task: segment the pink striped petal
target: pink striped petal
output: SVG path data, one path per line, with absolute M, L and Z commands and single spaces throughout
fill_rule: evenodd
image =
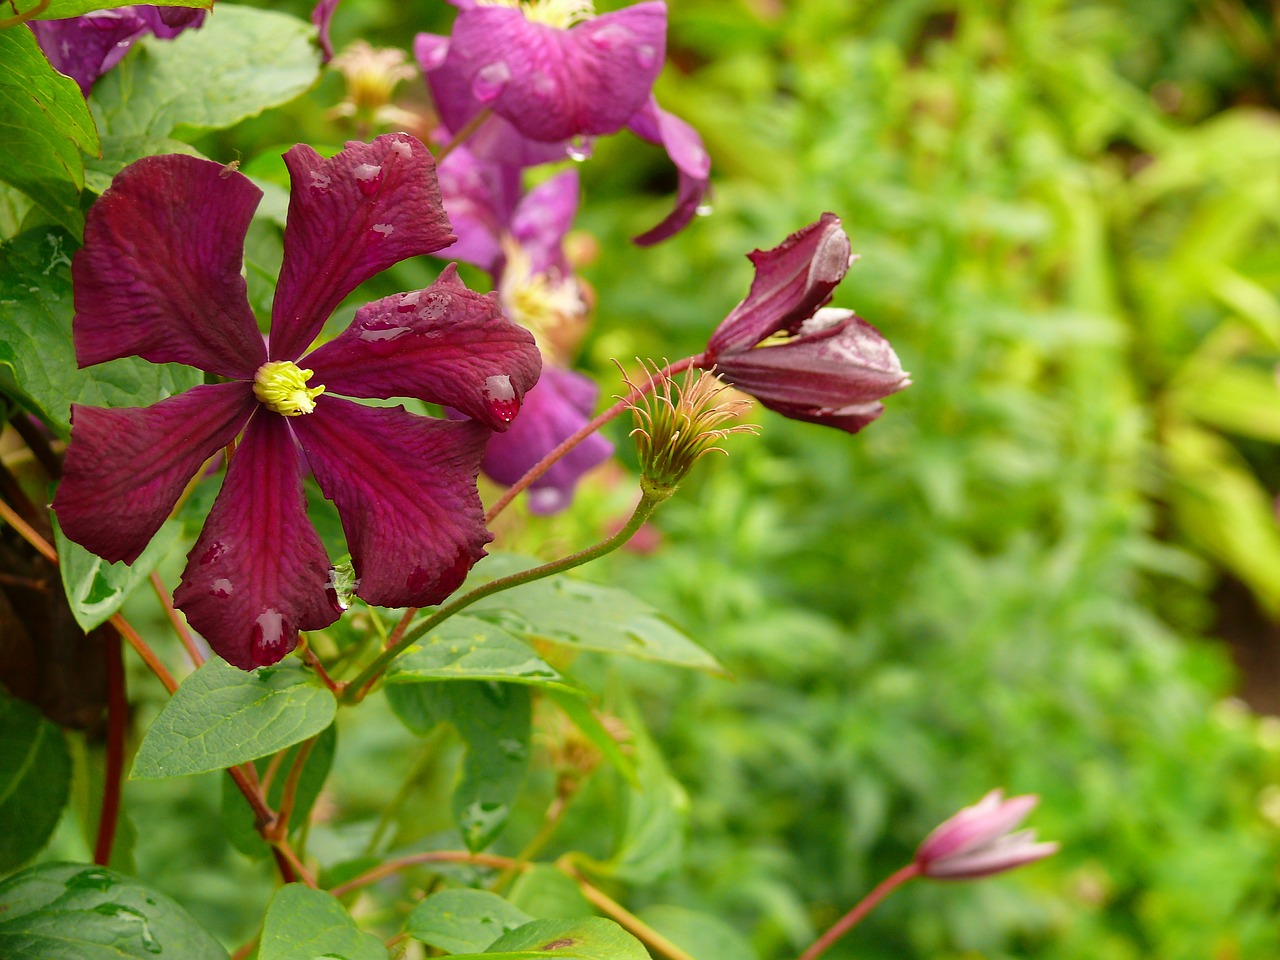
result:
M 270 351 L 271 359 L 294 360 L 307 349 L 332 311 L 356 286 L 388 267 L 412 256 L 434 252 L 455 241 L 441 202 L 433 158 L 421 142 L 408 134 L 387 134 L 368 144 L 351 141 L 340 154 L 325 160 L 307 145 L 296 145 L 284 155 L 292 180 L 290 205 L 284 241 L 283 264 L 274 302 Z
M 66 452 L 63 477 L 52 506 L 67 537 L 111 562 L 134 562 L 171 511 L 184 487 L 208 458 L 232 440 L 244 425 L 257 403 L 250 386 L 244 382 L 196 386 L 184 393 L 145 408 L 104 409 L 73 404 L 71 438 Z
M 494 294 L 478 294 L 466 288 L 451 264 L 429 289 L 391 296 L 362 307 L 346 332 L 307 355 L 301 364 L 315 371 L 312 383 L 324 385 L 328 393 L 363 398 L 413 397 L 453 407 L 497 430 L 504 430 L 516 414 L 527 390 L 537 381 L 542 361 L 531 333 L 505 318 Z
M 483 509 L 475 486 L 489 430 L 471 420 L 454 422 L 412 415 L 400 407 L 372 408 L 324 395 L 310 415 L 296 418 L 292 423 L 323 493 L 334 501 L 342 521 L 358 581 L 357 594 L 371 604 L 393 607 L 434 605 L 458 588 L 472 565 L 485 555 L 484 545 L 493 537 L 483 525 Z
M 317 629 L 335 621 L 340 613 L 325 596 L 330 561 L 306 514 L 302 461 L 285 418 L 259 407 L 231 461 L 224 484 L 190 555 L 174 600 L 192 625 L 226 661 L 245 670 L 277 662 L 296 645 L 298 629 Z
M 182 155 L 146 157 L 125 168 L 87 214 L 84 245 L 73 260 L 75 318 L 73 328 L 78 362 L 82 367 L 134 354 L 156 363 L 179 362 L 234 379 L 248 379 L 265 359 L 265 349 L 248 301 L 241 271 L 244 241 L 251 217 L 262 194 L 248 179 L 213 162 Z

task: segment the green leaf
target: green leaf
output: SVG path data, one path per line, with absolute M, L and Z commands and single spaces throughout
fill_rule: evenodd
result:
M 512 904 L 537 918 L 575 918 L 591 914 L 593 907 L 585 898 L 576 882 L 562 871 L 548 864 L 535 864 L 518 875 L 509 892 L 509 897 Z
M 227 960 L 226 950 L 179 905 L 161 893 L 137 881 L 97 866 L 69 863 L 46 863 L 28 869 L 0 883 L 0 957 L 13 960 L 152 960 L 161 955 L 180 960 Z
M 100 625 L 116 613 L 131 594 L 168 555 L 181 535 L 182 527 L 179 522 L 170 520 L 165 522 L 143 552 L 131 566 L 122 562 L 110 563 L 67 539 L 56 522 L 54 531 L 63 585 L 71 611 L 80 627 L 87 632 Z
M 749 941 L 733 927 L 716 917 L 676 905 L 658 904 L 647 907 L 639 913 L 640 919 L 698 960 L 755 960 L 757 954 Z
M 79 193 L 85 182 L 81 151 L 98 153 L 99 145 L 94 123 L 76 82 L 54 70 L 40 50 L 34 34 L 25 28 L 0 30 L 0 179 L 22 190 L 53 219 L 78 236 L 83 228 L 83 217 L 79 208 Z
M 91 191 L 98 194 L 105 192 L 115 175 L 135 161 L 147 156 L 171 154 L 183 154 L 198 157 L 204 157 L 199 151 L 183 141 L 165 137 L 156 138 L 144 136 L 103 136 L 102 141 L 102 154 L 100 158 L 89 158 L 85 165 L 85 186 Z
M 612 921 L 597 917 L 588 917 L 568 920 L 552 919 L 535 920 L 503 935 L 482 953 L 458 955 L 456 960 L 537 960 L 551 956 L 561 960 L 650 960 L 650 955 L 641 942 Z
M 65 738 L 71 754 L 72 766 L 71 803 L 76 818 L 79 822 L 81 835 L 87 851 L 94 849 L 100 824 L 104 790 L 106 751 L 104 743 L 89 744 L 84 736 L 72 735 Z M 134 853 L 136 848 L 137 832 L 127 802 L 117 813 L 117 820 L 110 860 L 105 866 L 117 872 L 129 875 L 138 873 Z
M 451 722 L 467 746 L 461 777 L 453 796 L 453 810 L 465 843 L 472 850 L 484 849 L 504 828 L 527 771 L 531 725 L 531 702 L 528 688 L 522 685 L 473 682 L 452 683 L 415 683 L 390 685 L 386 689 L 388 700 L 397 714 L 413 732 L 426 733 L 438 722 Z
M 12 870 L 28 860 L 43 847 L 56 827 L 69 795 L 72 769 L 70 755 L 61 730 L 28 703 L 0 694 L 0 823 L 9 825 L 0 831 L 0 872 Z
M 489 891 L 470 889 L 451 889 L 434 894 L 418 904 L 406 920 L 404 930 L 409 936 L 449 953 L 481 952 L 500 936 L 529 922 L 533 919 L 505 899 Z
M 500 627 L 485 621 L 465 616 L 454 616 L 409 646 L 393 664 L 385 678 L 388 683 L 415 682 L 425 680 L 497 680 L 543 685 L 566 685 L 563 677 L 536 655 L 528 646 Z
M 665 620 L 656 609 L 623 590 L 564 576 L 557 576 L 516 587 L 482 599 L 468 608 L 468 614 L 498 625 L 527 642 L 544 642 L 582 650 L 591 650 L 724 674 L 717 660 Z M 488 581 L 536 565 L 536 561 L 508 554 L 492 556 L 481 562 L 463 589 L 470 589 Z
M 199 130 L 222 129 L 289 101 L 308 89 L 319 77 L 320 57 L 313 25 L 278 12 L 222 4 L 200 30 L 188 30 L 172 40 L 145 39 L 138 44 L 127 59 L 97 82 L 91 107 L 103 133 L 118 136 L 168 137 L 178 126 Z
M 331 724 L 320 735 L 307 757 L 298 781 L 289 826 L 290 831 L 299 830 L 307 821 L 308 815 L 330 772 L 336 747 L 336 724 Z M 228 838 L 239 851 L 255 859 L 266 858 L 271 850 L 255 827 L 255 815 L 243 795 L 228 776 L 222 779 L 222 811 Z M 287 777 L 301 744 L 289 749 L 279 767 L 279 772 L 271 781 L 267 799 L 272 808 L 278 810 Z M 266 771 L 270 759 L 264 757 L 254 761 L 260 774 Z
M 59 19 L 78 16 L 91 11 L 114 8 L 123 5 L 115 0 L 50 0 L 49 6 L 32 17 L 32 19 Z M 152 4 L 158 6 L 171 6 L 194 7 L 209 10 L 213 5 L 213 0 L 152 0 Z M 19 14 L 38 6 L 39 0 L 24 0 L 18 8 Z
M 330 894 L 295 883 L 286 885 L 276 892 L 267 911 L 257 960 L 387 960 L 387 951 L 378 938 L 360 930 L 338 900 Z
M 68 435 L 71 403 L 113 407 L 150 404 L 201 382 L 200 372 L 177 365 L 157 365 L 138 358 L 126 358 L 78 370 L 72 337 L 72 302 L 70 264 L 76 245 L 69 235 L 57 227 L 30 231 L 0 246 L 0 390 L 19 398 L 61 435 Z
M 292 660 L 246 673 L 219 659 L 210 660 L 186 679 L 149 727 L 137 754 L 131 776 L 134 780 L 188 775 L 222 769 L 277 752 L 321 732 L 333 721 L 336 711 L 336 698 L 311 672 Z

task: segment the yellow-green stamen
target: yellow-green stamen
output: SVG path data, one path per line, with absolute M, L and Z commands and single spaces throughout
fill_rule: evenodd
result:
M 595 14 L 592 0 L 479 0 L 480 6 L 502 6 L 522 10 L 528 21 L 566 30 L 575 23 L 593 18 Z
M 263 364 L 257 371 L 254 378 L 254 392 L 259 401 L 273 411 L 284 416 L 298 416 L 311 413 L 315 407 L 314 399 L 325 391 L 323 384 L 310 389 L 305 385 L 312 376 L 314 371 L 301 369 L 292 361 L 274 361 Z

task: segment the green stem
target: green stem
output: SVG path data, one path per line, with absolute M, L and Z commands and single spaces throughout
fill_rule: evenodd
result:
M 460 145 L 473 134 L 492 114 L 491 108 L 485 107 L 473 117 L 455 134 L 453 138 L 440 149 L 435 158 L 437 164 L 443 160 L 450 152 Z
M 602 542 L 561 559 L 490 581 L 438 608 L 436 612 L 405 631 L 397 644 L 386 649 L 349 683 L 340 702 L 355 703 L 363 699 L 392 660 L 405 650 L 409 644 L 461 610 L 490 595 L 563 572 L 603 556 L 621 546 L 633 536 L 654 511 L 664 497 L 656 496 L 647 488 L 642 490 L 640 502 L 624 527 Z

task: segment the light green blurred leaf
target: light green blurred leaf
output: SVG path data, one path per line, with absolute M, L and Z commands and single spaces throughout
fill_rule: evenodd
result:
M 697 960 L 755 960 L 757 955 L 750 942 L 732 926 L 715 916 L 673 904 L 655 904 L 640 910 L 638 917 Z
M 68 799 L 72 772 L 70 756 L 60 728 L 42 716 L 35 706 L 0 693 L 0 822 L 9 826 L 0 831 L 0 871 L 9 871 L 25 863 L 45 845 L 57 824 Z
M 284 886 L 275 893 L 267 912 L 258 954 L 260 960 L 387 960 L 387 952 L 381 941 L 373 934 L 362 932 L 338 900 L 329 893 L 295 883 Z
M 563 960 L 650 960 L 649 954 L 638 940 L 612 921 L 595 917 L 568 920 L 546 919 L 533 921 L 505 934 L 481 953 L 458 955 L 458 960 L 537 960 L 551 956 Z
M 460 615 L 453 617 L 411 644 L 393 663 L 386 676 L 386 683 L 399 683 L 429 680 L 489 680 L 519 682 L 542 686 L 568 686 L 563 677 L 534 653 L 526 643 L 522 642 L 500 627 L 480 619 Z
M 530 922 L 532 918 L 503 898 L 489 891 L 472 889 L 450 889 L 434 894 L 417 905 L 406 920 L 404 930 L 409 936 L 449 953 L 482 952 L 495 940 L 507 932 Z

